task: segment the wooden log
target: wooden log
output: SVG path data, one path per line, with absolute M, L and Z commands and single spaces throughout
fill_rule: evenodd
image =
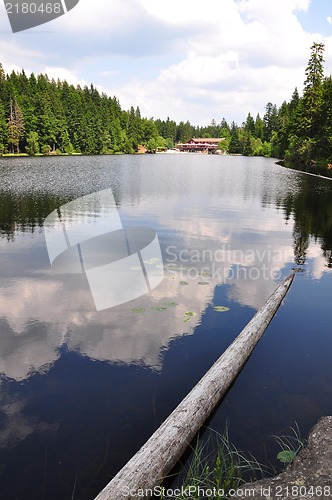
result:
M 192 439 L 232 384 L 252 352 L 279 307 L 293 280 L 295 274 L 292 274 L 277 288 L 264 305 L 209 370 L 143 446 L 98 495 L 94 500 L 127 500 L 131 498 L 150 498 L 155 487 L 161 484 L 164 479 L 183 453 Z

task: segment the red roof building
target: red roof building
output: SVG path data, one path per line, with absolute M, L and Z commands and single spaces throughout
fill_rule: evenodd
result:
M 178 149 L 183 152 L 195 152 L 214 153 L 218 148 L 219 143 L 226 139 L 222 138 L 194 138 L 186 143 L 179 143 L 177 146 Z

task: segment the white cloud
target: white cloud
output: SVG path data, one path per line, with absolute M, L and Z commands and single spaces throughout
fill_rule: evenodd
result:
M 248 113 L 263 113 L 267 102 L 272 101 L 278 105 L 290 98 L 295 87 L 302 88 L 305 68 L 313 41 L 323 41 L 327 47 L 325 54 L 327 73 L 332 72 L 332 38 L 305 32 L 297 17 L 297 11 L 308 11 L 310 0 L 280 0 L 274 3 L 263 0 L 206 0 L 203 9 L 201 4 L 192 0 L 129 0 L 124 3 L 120 0 L 99 0 L 93 3 L 89 0 L 80 0 L 78 7 L 47 25 L 54 32 L 44 33 L 45 25 L 35 29 L 36 33 L 13 35 L 0 39 L 2 62 L 6 70 L 26 68 L 27 72 L 46 73 L 55 78 L 65 79 L 71 83 L 84 85 L 91 82 L 111 95 L 117 95 L 124 109 L 139 105 L 144 115 L 165 118 L 169 115 L 178 121 L 187 119 L 196 124 L 209 123 L 213 117 L 242 122 Z
M 36 50 L 30 49 L 20 45 L 16 40 L 12 40 L 10 35 L 0 39 L 0 44 L 1 62 L 3 66 L 6 73 L 10 73 L 13 71 L 21 71 L 22 68 L 27 69 L 27 64 L 29 65 L 30 61 L 34 61 L 34 64 L 43 64 L 45 60 L 45 56 L 40 52 Z
M 70 31 L 74 37 L 79 33 L 84 33 L 89 34 L 90 40 L 103 33 L 106 34 L 115 30 L 120 30 L 129 22 L 133 22 L 140 9 L 139 2 L 132 0 L 126 0 L 126 2 L 119 0 L 99 0 L 92 3 L 90 0 L 80 0 L 79 5 L 63 16 L 54 21 L 54 28 L 63 32 Z
M 308 10 L 309 0 L 282 0 L 277 3 L 260 0 L 228 1 L 208 0 L 204 5 L 204 11 L 195 7 L 195 3 L 185 0 L 179 5 L 173 0 L 166 10 L 162 8 L 163 2 L 148 0 L 140 0 L 148 14 L 169 25 L 198 25 L 197 29 L 188 40 L 188 49 L 181 61 L 161 69 L 158 77 L 148 82 L 143 82 L 135 78 L 116 88 L 115 92 L 126 107 L 133 103 L 140 106 L 143 114 L 165 118 L 169 115 L 177 120 L 188 119 L 194 123 L 207 123 L 216 116 L 241 122 L 248 113 L 264 112 L 265 103 L 272 101 L 279 105 L 286 99 L 290 98 L 296 85 L 301 88 L 304 77 L 304 69 L 313 37 L 303 30 L 295 15 L 295 10 Z
M 176 25 L 188 25 L 197 24 L 200 26 L 215 24 L 219 22 L 224 18 L 231 19 L 237 19 L 238 17 L 236 6 L 233 0 L 225 0 L 221 3 L 220 0 L 205 0 L 204 5 L 199 2 L 195 2 L 191 0 L 168 0 L 167 2 L 155 0 L 139 0 L 147 13 L 164 22 Z
M 58 67 L 46 66 L 43 71 L 43 73 L 47 74 L 50 79 L 54 78 L 56 81 L 58 78 L 62 81 L 65 80 L 69 83 L 75 85 L 80 85 L 82 88 L 90 83 L 82 79 L 77 75 L 77 71 L 73 71 L 69 69 L 62 67 Z

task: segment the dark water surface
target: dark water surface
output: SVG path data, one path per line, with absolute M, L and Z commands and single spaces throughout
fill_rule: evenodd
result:
M 273 460 L 276 449 L 271 435 L 287 434 L 296 421 L 304 437 L 320 416 L 332 413 L 332 330 L 331 326 L 332 258 L 332 182 L 275 165 L 273 159 L 184 155 L 0 159 L 0 500 L 91 500 L 140 447 L 220 355 L 294 266 L 302 268 L 282 306 L 232 388 L 207 423 L 210 428 L 222 433 L 228 421 L 231 442 L 262 460 Z M 165 278 L 159 286 L 144 296 L 112 308 L 96 311 L 87 282 L 81 275 L 67 274 L 51 267 L 46 246 L 43 222 L 50 213 L 69 201 L 111 187 L 121 221 L 128 226 L 144 226 L 157 231 L 163 254 Z M 82 209 L 81 224 L 93 224 L 108 213 L 104 206 Z M 213 306 L 226 306 L 229 310 L 220 314 Z

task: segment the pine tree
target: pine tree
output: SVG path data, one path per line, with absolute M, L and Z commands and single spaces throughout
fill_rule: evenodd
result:
M 5 151 L 5 145 L 7 142 L 7 128 L 6 124 L 4 108 L 0 100 L 0 155 L 2 155 Z
M 320 43 L 314 43 L 311 48 L 311 54 L 306 71 L 306 79 L 304 83 L 304 89 L 302 103 L 300 129 L 300 134 L 308 137 L 313 138 L 317 135 L 321 120 L 320 121 L 321 115 L 320 114 L 322 103 L 322 86 L 324 75 L 323 62 L 324 44 Z
M 273 105 L 270 101 L 266 106 L 266 112 L 263 118 L 263 120 L 265 124 L 265 140 L 269 142 L 271 140 L 272 134 L 272 133 L 278 129 L 278 114 L 276 105 Z
M 31 131 L 27 136 L 26 141 L 27 142 L 26 151 L 29 155 L 34 155 L 40 152 L 39 144 L 39 140 L 38 133 L 36 132 Z
M 230 134 L 229 153 L 234 154 L 242 154 L 243 150 L 239 137 L 239 132 L 238 128 L 234 122 L 232 122 Z
M 255 122 L 253 118 L 249 112 L 246 119 L 246 122 L 243 124 L 244 128 L 248 134 L 254 135 L 255 133 Z
M 21 109 L 16 100 L 14 102 L 14 111 L 15 123 L 17 128 L 18 136 L 17 153 L 21 152 L 20 151 L 20 141 L 22 138 L 24 134 L 25 128 L 25 123 L 23 113 Z
M 259 114 L 257 114 L 255 122 L 254 136 L 262 141 L 265 139 L 266 130 L 265 129 L 265 124 L 263 120 L 261 118 Z
M 11 98 L 10 103 L 10 111 L 8 120 L 7 124 L 8 130 L 8 135 L 9 149 L 11 153 L 15 153 L 15 147 L 16 149 L 16 153 L 20 153 L 20 140 L 23 136 L 24 130 L 25 128 L 23 114 L 16 100 L 13 101 Z

